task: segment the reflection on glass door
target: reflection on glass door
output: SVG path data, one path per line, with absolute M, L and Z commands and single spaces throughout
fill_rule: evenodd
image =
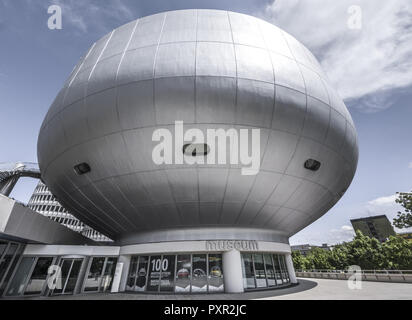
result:
M 30 272 L 34 263 L 36 259 L 35 257 L 23 257 L 13 278 L 7 290 L 6 296 L 18 296 L 22 295 L 27 281 L 30 276 Z
M 264 255 L 265 267 L 267 276 L 267 280 L 268 284 L 269 287 L 276 286 L 276 280 L 274 268 L 273 269 L 273 264 L 272 255 L 268 254 L 267 254 Z
M 25 290 L 24 295 L 39 295 L 43 292 L 48 274 L 48 269 L 53 261 L 53 257 L 47 257 L 43 258 L 38 258 L 37 262 L 35 266 Z
M 263 258 L 263 254 L 253 254 L 255 271 L 256 287 L 258 288 L 262 288 L 267 287 L 266 276 Z
M 191 274 L 192 270 L 191 257 L 190 253 L 186 255 L 178 255 L 177 258 L 176 272 L 175 281 L 175 292 L 190 292 Z
M 102 279 L 102 274 L 105 261 L 105 257 L 93 257 L 90 266 L 88 274 L 86 280 L 85 284 L 84 291 L 89 292 L 97 292 L 99 289 L 100 283 Z
M 78 277 L 80 272 L 80 270 L 83 260 L 81 259 L 74 259 L 72 265 L 71 270 L 67 279 L 66 285 L 64 289 L 63 294 L 73 294 L 76 286 Z
M 280 267 L 278 255 L 274 254 L 273 257 L 274 266 L 275 272 L 276 277 L 277 285 L 279 285 L 283 284 L 282 278 L 281 267 Z
M 73 294 L 76 286 L 81 266 L 84 260 L 80 258 L 79 259 L 63 258 L 59 265 L 61 269 L 61 281 L 57 287 L 52 291 L 51 295 L 56 295 Z
M 99 291 L 104 292 L 110 291 L 112 287 L 115 270 L 116 269 L 117 259 L 118 258 L 107 258 L 103 274 L 103 281 L 102 283 Z

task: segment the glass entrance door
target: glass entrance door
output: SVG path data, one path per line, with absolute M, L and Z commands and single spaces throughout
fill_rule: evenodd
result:
M 79 274 L 83 261 L 81 258 L 77 259 L 65 258 L 61 260 L 59 265 L 61 269 L 61 281 L 57 287 L 52 291 L 51 295 L 56 295 L 73 294 L 76 286 Z

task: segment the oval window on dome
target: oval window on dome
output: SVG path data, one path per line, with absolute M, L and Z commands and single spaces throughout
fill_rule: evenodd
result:
M 309 159 L 305 162 L 304 167 L 307 169 L 313 171 L 318 171 L 320 169 L 321 165 L 322 164 L 318 161 L 313 159 Z
M 200 144 L 185 144 L 183 147 L 183 151 L 184 155 L 189 156 L 194 156 L 192 157 L 200 156 L 204 156 L 208 155 L 210 151 L 210 147 L 206 144 L 202 144 L 204 143 Z

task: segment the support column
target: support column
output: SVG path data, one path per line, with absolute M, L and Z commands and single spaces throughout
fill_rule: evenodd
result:
M 233 250 L 223 253 L 223 265 L 224 285 L 226 293 L 244 293 L 243 280 L 241 255 L 238 250 L 233 249 Z
M 295 272 L 295 269 L 294 269 L 292 257 L 290 253 L 287 253 L 285 257 L 286 265 L 288 272 L 290 280 L 290 282 L 294 284 L 298 283 Z
M 120 273 L 120 278 L 118 288 L 118 292 L 123 292 L 126 290 L 126 286 L 129 270 L 131 258 L 131 256 L 120 256 L 118 260 L 118 266 L 121 262 L 122 266 L 123 267 L 118 267 L 122 269 Z

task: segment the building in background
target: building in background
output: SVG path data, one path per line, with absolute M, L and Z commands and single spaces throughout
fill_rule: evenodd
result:
M 28 203 L 29 208 L 74 231 L 80 233 L 84 236 L 98 242 L 112 242 L 112 240 L 104 235 L 85 224 L 67 211 L 56 199 L 43 182 L 39 181 Z
M 380 216 L 375 216 L 356 219 L 350 220 L 355 232 L 360 231 L 365 235 L 375 238 L 381 242 L 385 242 L 390 236 L 395 236 L 396 233 L 391 223 L 386 215 L 378 215 Z
M 304 245 L 297 245 L 291 246 L 292 253 L 293 252 L 297 251 L 300 252 L 303 256 L 307 256 L 312 250 L 317 248 L 322 249 L 326 251 L 331 251 L 332 249 L 332 247 L 327 244 L 322 244 L 322 246 L 319 246 L 307 244 L 302 244 Z

